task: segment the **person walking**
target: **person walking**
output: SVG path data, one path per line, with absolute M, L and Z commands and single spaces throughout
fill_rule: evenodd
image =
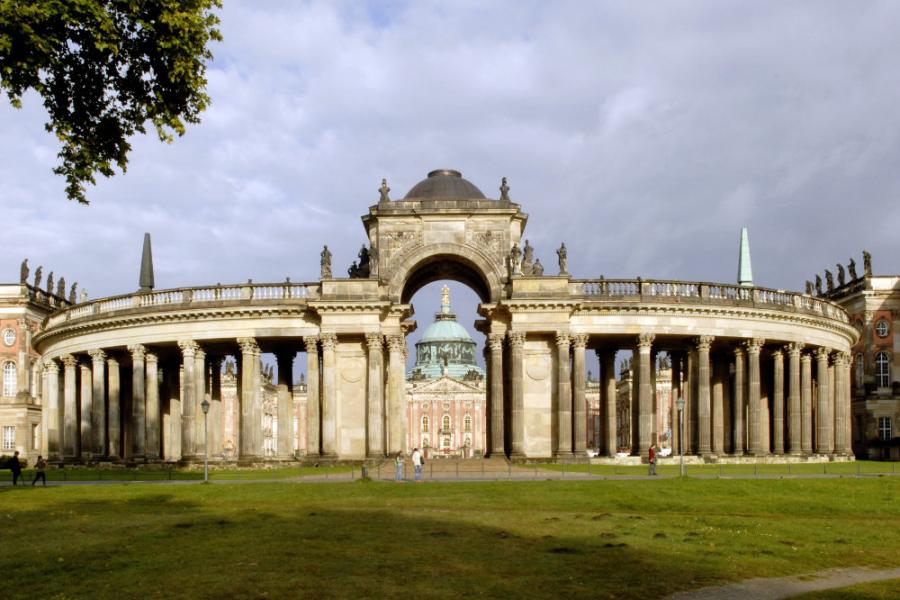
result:
M 404 461 L 403 456 L 401 452 L 397 452 L 395 456 L 395 482 L 402 483 L 404 479 Z
M 13 486 L 16 486 L 18 480 L 21 475 L 22 467 L 18 457 L 19 457 L 19 452 L 15 451 L 13 456 L 8 462 L 8 468 L 11 470 L 13 479 L 12 478 Z
M 657 476 L 656 469 L 657 452 L 656 449 L 655 444 L 650 446 L 648 454 L 649 470 L 649 476 Z
M 414 467 L 415 477 L 415 482 L 422 482 L 422 474 L 424 461 L 421 453 L 418 448 L 414 448 L 412 455 L 412 463 Z
M 41 455 L 39 455 L 35 464 L 36 471 L 32 485 L 33 487 L 40 478 L 44 487 L 47 484 L 45 470 L 47 466 L 46 462 Z

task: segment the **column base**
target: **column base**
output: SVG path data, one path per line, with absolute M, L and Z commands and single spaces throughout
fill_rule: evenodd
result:
M 555 455 L 556 458 L 572 458 L 574 457 L 574 453 L 570 451 L 558 451 Z

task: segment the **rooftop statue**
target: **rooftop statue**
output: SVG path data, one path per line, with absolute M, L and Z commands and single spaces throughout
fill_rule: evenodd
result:
M 868 251 L 864 250 L 863 252 L 864 268 L 864 276 L 872 276 L 872 268 L 871 255 Z
M 855 281 L 858 278 L 856 268 L 856 264 L 854 259 L 850 257 L 849 261 L 848 268 L 850 279 L 851 281 Z
M 326 244 L 320 254 L 320 279 L 332 279 L 332 254 L 328 249 Z
M 532 268 L 531 276 L 543 276 L 544 272 L 544 268 L 539 259 L 537 259 L 534 264 Z
M 843 265 L 839 264 L 836 265 L 837 271 L 837 279 L 839 288 L 845 284 L 845 273 Z
M 65 299 L 66 290 L 65 281 L 64 277 L 61 277 L 57 285 L 56 295 L 61 299 Z
M 46 289 L 48 296 L 53 294 L 54 290 L 54 281 L 53 272 L 51 271 L 48 276 L 47 281 L 47 287 Z
M 28 260 L 27 258 L 21 263 L 20 272 L 20 284 L 27 284 L 27 280 L 29 275 L 30 270 L 28 266 Z
M 77 288 L 77 282 L 76 282 L 72 284 L 69 295 L 69 300 L 70 304 L 75 304 L 77 296 L 76 292 Z
M 36 289 L 40 288 L 42 277 L 42 266 L 40 266 L 35 270 L 35 275 L 33 287 Z
M 820 276 L 821 275 L 816 274 L 815 279 L 815 287 L 817 297 L 822 295 L 822 280 Z
M 365 245 L 363 244 L 358 254 L 359 261 L 358 266 L 357 277 L 364 278 L 369 277 L 370 271 L 370 260 L 369 251 Z
M 808 295 L 813 295 L 814 290 L 813 288 L 813 284 L 811 281 L 807 280 L 805 283 L 806 287 L 805 288 L 806 292 L 804 292 Z
M 567 251 L 564 241 L 560 248 L 556 251 L 558 256 L 559 268 L 559 275 L 568 275 L 567 266 Z
M 351 278 L 359 278 L 359 268 L 356 261 L 353 261 L 351 265 L 348 269 L 348 276 Z
M 81 291 L 80 298 L 80 302 L 83 303 L 87 301 L 88 299 L 88 293 L 86 289 L 82 289 Z
M 833 291 L 834 287 L 834 282 L 833 275 L 830 271 L 826 269 L 825 273 L 826 279 L 827 291 L 829 292 Z
M 530 241 L 527 239 L 523 250 L 522 271 L 523 275 L 532 275 L 533 263 L 534 248 L 530 245 Z
M 449 296 L 449 287 L 445 284 L 441 290 L 441 301 L 442 307 L 449 307 L 450 303 Z
M 522 275 L 521 266 L 521 259 L 522 253 L 519 247 L 518 243 L 514 243 L 510 251 L 509 260 L 510 258 L 510 265 L 511 275 Z
M 509 194 L 510 187 L 507 184 L 507 178 L 502 176 L 501 185 L 499 189 L 501 193 L 499 200 L 502 201 L 510 201 Z
M 388 186 L 385 178 L 383 178 L 381 185 L 378 191 L 379 191 L 380 197 L 379 202 L 382 203 L 390 202 L 389 194 L 390 190 Z

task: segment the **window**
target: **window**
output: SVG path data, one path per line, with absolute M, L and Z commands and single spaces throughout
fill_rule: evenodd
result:
M 472 422 L 471 416 L 467 414 L 465 417 L 464 422 L 464 428 L 465 432 L 471 432 L 471 428 Z
M 12 362 L 6 362 L 3 367 L 3 396 L 10 397 L 16 396 L 17 378 L 16 364 Z
M 879 387 L 886 387 L 890 386 L 890 360 L 888 354 L 885 352 L 880 352 L 875 355 L 876 377 L 876 385 Z
M 446 432 L 450 430 L 451 421 L 450 420 L 450 416 L 448 415 L 444 415 L 442 419 L 442 429 Z
M 885 441 L 890 440 L 892 436 L 891 425 L 891 417 L 878 417 L 878 433 L 879 439 Z
M 3 341 L 6 346 L 14 346 L 16 339 L 16 333 L 12 328 L 8 328 L 3 331 Z
M 423 416 L 421 426 L 423 434 L 424 433 L 428 433 L 429 431 L 429 420 L 428 416 Z
M 445 436 L 443 439 L 443 447 L 445 448 L 449 448 L 450 446 L 451 441 L 449 436 Z
M 12 426 L 3 426 L 3 450 L 15 450 L 15 428 Z
M 861 390 L 863 388 L 864 380 L 864 360 L 862 354 L 856 354 L 855 375 L 855 379 L 857 388 Z
M 887 337 L 889 333 L 889 325 L 886 319 L 882 319 L 877 320 L 875 327 L 875 331 L 879 338 L 883 338 Z

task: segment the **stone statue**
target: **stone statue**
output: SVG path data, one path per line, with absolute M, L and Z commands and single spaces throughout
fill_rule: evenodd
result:
M 845 273 L 843 265 L 839 264 L 836 265 L 837 271 L 837 277 L 838 287 L 844 286 L 845 282 Z
M 320 279 L 332 279 L 332 254 L 328 249 L 326 244 L 320 254 Z
M 830 271 L 826 269 L 825 273 L 827 290 L 829 292 L 833 291 L 834 287 L 834 282 L 833 275 Z
M 65 281 L 64 277 L 61 277 L 58 282 L 57 287 L 56 294 L 60 299 L 65 299 L 66 292 L 66 288 Z
M 817 274 L 815 277 L 815 287 L 817 297 L 822 295 L 822 281 L 821 276 Z
M 77 296 L 76 292 L 77 288 L 77 282 L 76 282 L 72 284 L 69 295 L 69 300 L 70 304 L 75 304 Z
M 514 243 L 510 251 L 509 260 L 510 258 L 510 267 L 512 275 L 521 275 L 521 257 L 522 253 L 519 247 L 518 243 Z
M 34 282 L 33 286 L 36 290 L 40 288 L 42 277 L 42 266 L 40 266 L 36 269 L 35 274 Z
M 543 276 L 544 272 L 544 268 L 539 259 L 534 262 L 532 269 L 532 276 Z
M 381 186 L 379 189 L 380 197 L 379 202 L 381 203 L 390 202 L 389 193 L 390 189 L 387 185 L 386 178 L 383 178 L 382 181 Z
M 534 258 L 533 259 L 534 252 L 534 248 L 530 245 L 530 241 L 527 239 L 523 250 L 522 271 L 524 275 L 531 275 L 532 273 Z
M 20 272 L 20 284 L 27 284 L 27 280 L 29 275 L 30 270 L 28 266 L 28 260 L 27 258 L 21 263 Z
M 863 252 L 864 270 L 864 276 L 872 276 L 872 272 L 871 255 L 868 251 L 864 250 Z
M 348 276 L 351 278 L 359 278 L 359 269 L 356 261 L 353 261 L 351 265 L 348 269 Z
M 567 266 L 567 250 L 564 242 L 561 246 L 556 252 L 558 256 L 559 268 L 559 275 L 568 275 Z
M 508 195 L 510 188 L 507 184 L 507 177 L 502 177 L 501 185 L 499 189 L 501 193 L 499 201 L 510 201 L 509 195 Z
M 88 293 L 86 289 L 82 289 L 81 291 L 80 298 L 80 302 L 82 303 L 87 301 L 88 299 Z
M 813 295 L 814 290 L 813 289 L 813 283 L 808 280 L 805 282 L 806 286 L 806 294 L 809 295 Z
M 370 265 L 369 269 L 370 275 L 378 275 L 378 255 L 377 248 L 373 246 L 369 250 L 369 259 Z
M 358 254 L 359 261 L 358 266 L 357 276 L 361 278 L 367 278 L 370 273 L 370 261 L 369 250 L 363 244 Z
M 47 281 L 47 287 L 46 289 L 48 296 L 52 295 L 54 291 L 54 281 L 53 272 L 51 271 L 48 276 Z
M 851 281 L 855 281 L 858 278 L 856 269 L 856 265 L 855 261 L 852 257 L 849 261 L 848 268 L 850 279 Z
M 441 290 L 441 302 L 442 306 L 447 306 L 448 308 L 450 304 L 449 295 L 449 287 L 445 284 Z

